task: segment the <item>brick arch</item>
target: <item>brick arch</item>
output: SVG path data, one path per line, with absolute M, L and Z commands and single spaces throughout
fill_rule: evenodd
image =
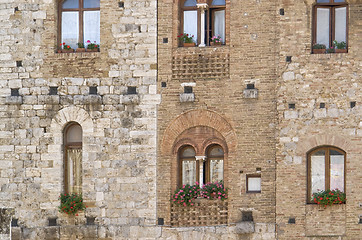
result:
M 353 145 L 348 139 L 340 135 L 324 134 L 321 134 L 307 138 L 301 139 L 299 140 L 299 144 L 297 145 L 296 154 L 299 155 L 304 155 L 316 148 L 322 146 L 332 146 L 340 149 L 346 152 L 351 150 L 351 149 Z
M 199 126 L 206 126 L 214 129 L 222 135 L 226 142 L 228 147 L 228 151 L 235 151 L 237 142 L 236 135 L 232 127 L 228 121 L 217 113 L 209 110 L 191 110 L 180 115 L 175 119 L 171 123 L 167 128 L 164 133 L 161 145 L 161 153 L 167 155 L 172 153 L 172 149 L 174 145 L 175 141 L 181 133 L 188 129 Z

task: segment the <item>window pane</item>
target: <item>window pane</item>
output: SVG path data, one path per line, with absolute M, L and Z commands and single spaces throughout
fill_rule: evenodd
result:
M 182 158 L 195 157 L 195 150 L 191 147 L 187 147 L 183 149 L 181 155 Z
M 335 3 L 340 3 L 345 2 L 345 0 L 334 0 Z
M 67 132 L 66 139 L 67 143 L 77 143 L 82 142 L 82 130 L 80 125 L 73 125 L 68 128 L 66 134 Z
M 342 41 L 346 42 L 346 7 L 342 7 L 340 8 L 336 8 L 335 11 L 335 40 L 339 42 L 343 42 Z
M 82 179 L 81 175 L 82 171 L 82 150 L 80 149 L 68 149 L 67 152 L 67 172 L 68 192 L 70 192 L 81 193 L 82 183 Z
M 329 23 L 330 9 L 326 8 L 317 8 L 317 22 L 316 43 L 326 45 L 327 48 L 329 48 L 329 34 L 330 30 L 329 27 Z
M 210 182 L 215 183 L 215 182 L 219 182 L 223 180 L 223 160 L 221 159 L 219 160 L 210 160 Z
M 222 40 L 222 43 L 225 43 L 225 10 L 214 11 L 214 32 L 216 36 L 220 36 Z
M 209 156 L 207 157 L 221 157 L 219 156 L 223 157 L 224 155 L 223 149 L 220 147 L 213 147 L 209 153 Z
M 84 8 L 99 8 L 100 6 L 100 0 L 84 0 Z
M 79 37 L 79 17 L 78 12 L 62 12 L 62 43 L 65 42 L 65 44 L 69 45 L 73 48 L 76 48 Z
M 311 156 L 311 193 L 319 192 L 320 191 L 325 190 L 325 152 L 326 151 L 322 150 L 315 153 Z
M 194 11 L 184 11 L 184 28 L 183 26 L 184 33 L 186 33 L 190 35 L 194 35 L 194 37 L 193 39 L 196 44 L 197 40 L 197 12 L 196 10 Z
M 186 0 L 184 4 L 185 7 L 191 7 L 195 6 L 196 8 L 197 4 L 197 1 L 195 0 Z
M 248 180 L 248 191 L 259 191 L 260 193 L 261 189 L 261 177 L 249 177 Z
M 329 0 L 317 0 L 317 3 L 329 3 L 331 1 Z
M 86 43 L 89 39 L 91 42 L 91 43 L 95 43 L 100 44 L 100 11 L 85 11 L 84 14 L 83 18 L 84 20 L 84 41 L 85 45 L 89 45 Z
M 79 8 L 79 0 L 64 0 L 64 2 L 62 6 L 64 10 L 65 9 L 78 8 Z
M 183 185 L 188 184 L 193 185 L 196 181 L 196 161 L 189 161 L 185 160 L 183 161 L 182 162 L 182 183 Z
M 330 169 L 331 173 L 330 180 L 330 188 L 331 190 L 336 189 L 340 189 L 338 190 L 344 191 L 344 154 L 334 150 L 330 150 Z
M 225 0 L 213 0 L 212 5 L 225 5 Z

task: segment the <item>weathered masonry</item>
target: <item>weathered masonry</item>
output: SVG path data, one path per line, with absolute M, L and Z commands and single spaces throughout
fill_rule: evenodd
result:
M 362 239 L 362 106 L 362 58 L 360 53 L 362 44 L 362 2 L 358 0 L 238 0 L 32 0 L 7 0 L 0 3 L 0 239 L 28 240 L 37 239 L 301 239 L 309 240 L 340 239 Z M 175 191 L 187 183 L 201 185 L 221 181 L 229 189 L 226 200 L 198 198 L 189 206 L 182 206 L 171 200 Z M 81 193 L 87 209 L 75 216 L 59 212 L 59 194 Z M 337 188 L 346 194 L 347 202 L 324 207 L 314 201 L 312 193 Z

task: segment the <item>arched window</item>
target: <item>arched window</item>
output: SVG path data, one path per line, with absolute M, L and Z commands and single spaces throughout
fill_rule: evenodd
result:
M 313 193 L 321 191 L 330 189 L 331 190 L 338 189 L 343 192 L 345 191 L 345 156 L 346 156 L 345 152 L 337 148 L 333 147 L 321 147 L 311 151 L 308 155 L 308 202 L 311 202 L 312 196 Z
M 180 176 L 181 174 L 181 185 L 189 184 L 192 185 L 196 182 L 198 178 L 198 174 L 194 148 L 190 146 L 185 146 L 180 149 L 179 154 L 179 158 L 181 171 Z
M 348 39 L 347 35 L 348 31 L 348 13 L 347 8 L 348 6 L 345 0 L 317 0 L 314 7 L 313 32 L 313 44 L 324 44 L 328 48 L 333 47 L 333 41 L 337 41 L 338 43 L 345 42 L 347 47 L 347 43 Z
M 223 170 L 224 156 L 224 152 L 220 145 L 214 145 L 210 147 L 209 147 L 207 151 L 206 158 L 205 167 L 206 173 L 204 176 L 206 177 L 204 181 L 205 182 L 216 182 L 223 181 L 223 176 L 224 168 Z
M 67 125 L 64 131 L 64 191 L 67 193 L 81 193 L 82 189 L 82 129 L 80 125 L 76 123 L 71 123 Z
M 84 43 L 86 46 L 89 39 L 91 43 L 97 42 L 95 43 L 100 44 L 100 0 L 61 0 L 59 6 L 59 23 L 58 44 L 63 43 L 67 44 L 73 48 L 77 48 L 77 43 Z
M 201 36 L 204 35 L 205 37 L 204 41 L 206 45 L 209 45 L 211 40 L 213 36 L 218 36 L 221 38 L 221 42 L 225 44 L 225 13 L 226 5 L 225 0 L 208 0 L 206 8 L 197 6 L 197 0 L 181 0 L 181 33 L 185 33 L 194 36 L 194 42 L 200 44 L 201 44 Z M 201 21 L 202 17 L 204 21 L 203 28 L 201 22 Z

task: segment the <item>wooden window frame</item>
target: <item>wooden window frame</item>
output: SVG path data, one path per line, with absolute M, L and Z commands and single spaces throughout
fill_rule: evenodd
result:
M 79 2 L 79 8 L 75 8 L 63 9 L 63 7 L 62 6 L 65 0 L 61 0 L 59 1 L 58 10 L 58 31 L 57 46 L 62 43 L 62 17 L 62 12 L 78 12 L 79 22 L 79 27 L 78 31 L 79 37 L 78 42 L 83 43 L 85 43 L 83 38 L 84 38 L 83 30 L 84 25 L 83 20 L 83 15 L 85 11 L 100 11 L 100 7 L 98 8 L 84 8 L 83 5 L 84 1 L 82 0 L 78 0 Z
M 194 182 L 198 182 L 199 176 L 199 161 L 195 159 L 196 153 L 196 152 L 195 148 L 191 145 L 184 145 L 180 147 L 177 154 L 178 156 L 179 167 L 178 176 L 178 182 L 177 184 L 180 188 L 183 184 L 182 180 L 183 168 L 183 161 L 187 160 L 188 161 L 192 160 L 196 162 L 196 181 Z M 182 157 L 181 154 L 186 148 L 192 148 L 195 152 L 195 156 L 193 157 Z
M 206 160 L 204 163 L 204 182 L 205 184 L 211 181 L 211 175 L 210 177 L 211 171 L 210 172 L 211 163 L 210 165 L 211 160 L 218 159 L 221 157 L 210 157 L 210 152 L 211 152 L 213 148 L 221 148 L 223 152 L 222 158 L 223 160 L 223 176 L 224 176 L 225 154 L 224 150 L 222 146 L 218 144 L 211 144 L 213 145 L 209 145 L 206 149 L 206 153 L 205 154 Z M 223 180 L 224 182 L 224 179 Z
M 225 5 L 210 5 L 212 4 L 212 0 L 207 0 L 208 7 L 209 8 L 205 10 L 205 15 L 206 19 L 205 24 L 205 42 L 206 46 L 210 46 L 210 40 L 211 38 L 214 34 L 213 24 L 214 20 L 214 12 L 218 10 L 225 10 L 225 16 L 224 20 L 225 24 L 225 37 L 226 35 L 226 2 Z M 180 17 L 180 21 L 179 34 L 183 34 L 184 20 L 184 11 L 197 11 L 197 45 L 199 45 L 201 40 L 201 11 L 197 6 L 195 7 L 184 7 L 184 4 L 186 0 L 180 0 L 180 9 L 179 13 Z M 226 45 L 226 39 L 223 39 L 225 43 Z
M 261 174 L 247 174 L 246 177 L 246 193 L 261 193 L 261 185 L 260 187 L 260 191 L 249 191 L 249 185 L 248 187 L 249 179 L 250 178 L 260 178 L 261 180 Z
M 338 2 L 338 3 L 334 2 L 334 0 L 330 0 L 330 2 L 326 3 L 317 3 L 317 0 L 313 7 L 313 28 L 312 35 L 313 39 L 312 42 L 312 46 L 316 44 L 317 30 L 317 9 L 320 8 L 326 8 L 330 9 L 329 24 L 329 47 L 333 46 L 333 41 L 335 38 L 335 9 L 343 7 L 346 7 L 346 49 L 348 49 L 348 30 L 349 20 L 348 22 L 349 16 L 349 6 L 347 2 L 346 1 L 342 2 Z
M 330 146 L 321 146 L 323 147 L 318 147 L 308 152 L 307 157 L 307 175 L 308 173 L 307 182 L 307 203 L 314 204 L 315 204 L 312 200 L 311 183 L 311 157 L 313 153 L 323 150 L 325 151 L 325 182 L 324 184 L 325 190 L 330 189 L 330 175 L 331 177 L 330 170 L 330 150 L 334 150 L 339 152 L 343 154 L 344 158 L 344 192 L 346 192 L 346 152 L 336 147 Z
M 71 149 L 82 149 L 82 142 L 76 142 L 68 143 L 67 140 L 68 133 L 72 126 L 77 125 L 81 127 L 80 124 L 73 122 L 71 123 L 70 123 L 65 127 L 63 136 L 64 146 L 64 162 L 63 166 L 64 170 L 63 176 L 64 182 L 64 193 L 69 193 L 68 188 L 69 188 L 69 184 L 67 176 L 68 174 L 68 151 L 66 150 Z M 82 129 L 82 133 L 83 135 L 83 131 Z

